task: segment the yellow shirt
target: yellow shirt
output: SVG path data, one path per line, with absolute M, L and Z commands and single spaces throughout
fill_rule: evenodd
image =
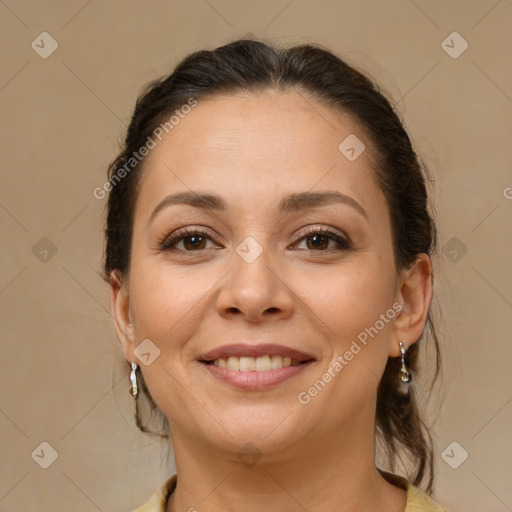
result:
M 404 512 L 448 512 L 434 501 L 426 494 L 417 488 L 413 486 L 406 480 L 400 476 L 387 473 L 388 479 L 391 480 L 407 490 L 407 500 Z M 174 490 L 176 486 L 176 481 L 177 475 L 175 474 L 161 484 L 157 490 L 148 501 L 141 507 L 133 512 L 165 512 L 165 506 L 168 497 Z

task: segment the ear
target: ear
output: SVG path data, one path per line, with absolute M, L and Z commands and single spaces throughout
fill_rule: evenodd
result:
M 403 309 L 399 313 L 396 318 L 393 325 L 393 338 L 390 342 L 389 351 L 389 357 L 399 357 L 400 351 L 398 342 L 402 341 L 404 345 L 409 346 L 414 343 L 420 338 L 425 326 L 432 297 L 433 292 L 432 281 L 432 266 L 430 258 L 426 253 L 417 254 L 417 258 L 410 268 L 403 271 L 399 279 L 397 289 L 396 301 L 403 305 Z
M 134 330 L 129 307 L 130 303 L 128 280 L 127 278 L 122 278 L 118 272 L 114 270 L 110 275 L 110 283 L 111 291 L 110 295 L 111 309 L 114 319 L 115 328 L 125 359 L 129 362 L 133 361 L 133 351 L 135 347 L 135 341 Z

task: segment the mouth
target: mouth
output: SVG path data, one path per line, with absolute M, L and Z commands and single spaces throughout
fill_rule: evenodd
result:
M 220 347 L 209 352 L 197 358 L 200 362 L 205 364 L 236 371 L 262 371 L 264 372 L 309 363 L 316 359 L 310 354 L 293 349 L 284 346 L 268 344 L 262 345 L 248 345 L 239 344 Z
M 220 347 L 200 356 L 197 360 L 215 377 L 233 386 L 245 389 L 260 390 L 270 386 L 278 384 L 300 373 L 316 361 L 315 357 L 310 354 L 279 345 L 249 345 L 239 344 Z

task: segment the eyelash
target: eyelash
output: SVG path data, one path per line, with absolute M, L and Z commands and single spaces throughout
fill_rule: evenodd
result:
M 160 250 L 165 251 L 177 251 L 172 247 L 183 240 L 196 236 L 203 238 L 207 238 L 213 242 L 209 232 L 198 228 L 184 228 L 173 235 L 167 237 L 159 243 Z M 321 235 L 328 236 L 332 240 L 338 244 L 338 248 L 333 249 L 337 251 L 342 251 L 349 250 L 352 248 L 348 240 L 339 234 L 338 232 L 328 228 L 309 228 L 306 232 L 301 234 L 301 238 L 299 238 L 298 243 L 314 235 Z M 331 252 L 333 248 L 316 251 L 313 249 L 304 249 L 313 252 Z M 201 249 L 197 251 L 177 250 L 190 253 L 195 252 L 200 252 L 208 249 Z

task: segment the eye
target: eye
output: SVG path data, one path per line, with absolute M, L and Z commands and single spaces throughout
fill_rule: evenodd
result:
M 166 238 L 159 244 L 160 250 L 167 251 L 177 251 L 193 252 L 209 249 L 205 246 L 207 241 L 213 241 L 210 235 L 207 231 L 195 228 L 185 228 L 180 230 Z M 182 248 L 175 247 L 180 243 L 183 243 Z
M 167 237 L 158 244 L 161 251 L 173 251 L 196 252 L 206 250 L 210 248 L 206 246 L 208 241 L 214 243 L 212 237 L 208 231 L 196 228 L 184 228 Z M 305 242 L 307 246 L 305 250 L 320 252 L 329 252 L 339 250 L 350 250 L 351 246 L 347 239 L 337 231 L 327 228 L 316 228 L 308 229 L 299 240 L 300 243 Z M 181 243 L 183 247 L 177 247 Z M 215 243 L 213 247 L 219 247 Z M 335 246 L 332 247 L 331 243 Z
M 334 250 L 350 250 L 351 246 L 347 239 L 338 232 L 332 229 L 326 228 L 313 228 L 308 230 L 304 236 L 298 242 L 305 242 L 307 246 L 306 250 L 325 252 L 332 252 L 333 246 L 329 247 L 329 242 L 334 242 Z

